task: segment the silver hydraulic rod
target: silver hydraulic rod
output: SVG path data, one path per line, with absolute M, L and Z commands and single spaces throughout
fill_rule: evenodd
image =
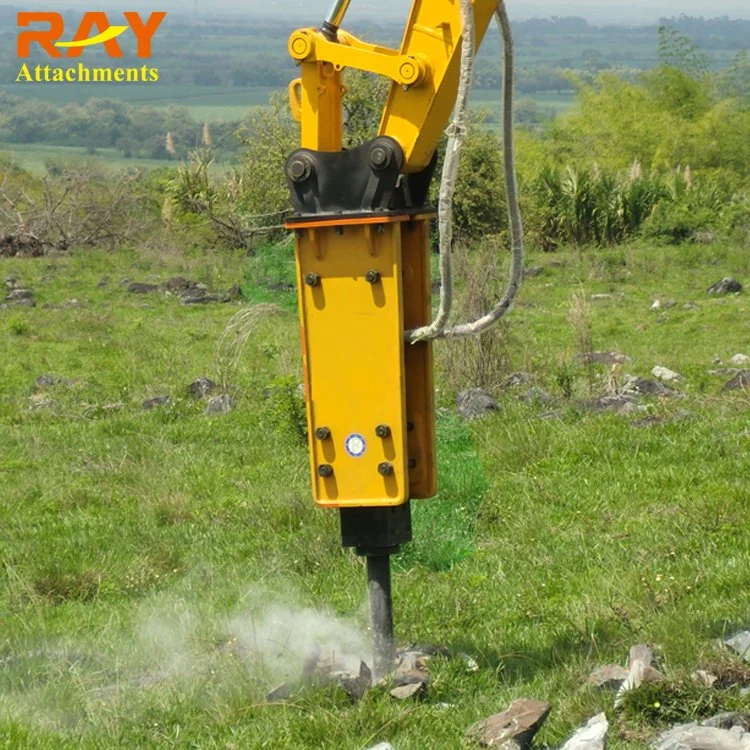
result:
M 351 0 L 335 0 L 328 14 L 321 27 L 321 31 L 331 40 L 335 40 L 337 32 L 341 25 L 350 4 Z
M 370 610 L 370 617 L 373 639 L 373 661 L 374 681 L 379 680 L 391 674 L 394 667 L 395 655 L 391 582 L 390 555 L 386 553 L 381 555 L 367 555 L 367 570 Z

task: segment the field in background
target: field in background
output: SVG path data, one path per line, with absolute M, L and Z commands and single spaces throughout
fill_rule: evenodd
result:
M 120 151 L 113 149 L 97 149 L 94 154 L 89 153 L 86 149 L 62 146 L 56 146 L 40 144 L 6 144 L 0 143 L 0 157 L 8 157 L 12 163 L 36 175 L 45 174 L 47 163 L 72 162 L 83 164 L 90 163 L 104 163 L 111 167 L 124 169 L 131 168 L 146 169 L 163 168 L 177 165 L 163 160 L 137 158 L 125 158 Z
M 5 747 L 66 748 L 140 747 L 361 748 L 389 739 L 399 750 L 464 747 L 464 729 L 521 696 L 549 700 L 555 709 L 538 740 L 558 748 L 573 728 L 605 708 L 613 724 L 611 750 L 641 750 L 663 722 L 739 705 L 732 692 L 711 704 L 709 691 L 694 687 L 687 708 L 670 688 L 687 684 L 694 668 L 721 661 L 713 641 L 747 622 L 750 555 L 747 539 L 750 403 L 745 393 L 722 393 L 725 378 L 708 375 L 714 361 L 748 350 L 748 295 L 709 298 L 705 289 L 722 276 L 750 279 L 750 260 L 744 247 L 717 244 L 661 248 L 639 245 L 585 253 L 565 252 L 528 259 L 543 270 L 528 279 L 496 353 L 497 380 L 514 369 L 530 371 L 549 398 L 499 390 L 500 411 L 478 424 L 461 423 L 444 380 L 439 383 L 440 499 L 416 504 L 416 542 L 398 559 L 394 587 L 398 641 L 445 644 L 450 655 L 433 660 L 429 697 L 422 703 L 398 703 L 378 688 L 354 706 L 337 689 L 296 686 L 305 647 L 317 638 L 367 643 L 362 561 L 340 549 L 336 513 L 317 510 L 310 499 L 307 452 L 299 436 L 299 354 L 293 292 L 278 291 L 293 262 L 289 247 L 262 250 L 250 263 L 240 255 L 180 259 L 160 248 L 147 252 L 84 252 L 34 260 L 0 259 L 0 278 L 11 276 L 35 291 L 37 307 L 0 309 L 0 441 L 0 521 L 4 574 L 0 582 L 0 736 Z M 178 273 L 218 291 L 242 282 L 249 304 L 272 293 L 282 309 L 258 324 L 236 366 L 217 365 L 217 339 L 241 304 L 186 307 L 176 296 L 128 294 L 121 280 L 164 281 Z M 612 696 L 586 687 L 586 677 L 598 664 L 623 661 L 636 641 L 654 644 L 669 683 L 642 708 L 615 712 Z M 645 376 L 659 363 L 686 376 L 678 397 L 644 401 L 645 411 L 624 415 L 589 412 L 579 406 L 628 373 Z M 186 386 L 201 375 L 225 383 L 237 404 L 229 414 L 205 417 L 206 402 L 188 398 Z M 594 349 L 626 353 L 634 361 L 618 368 L 586 368 L 576 358 L 588 324 L 575 297 L 585 301 Z M 284 678 L 294 685 L 288 703 L 268 701 L 265 693 Z M 437 344 L 441 373 L 467 359 Z M 169 395 L 171 404 L 144 411 L 143 401 Z M 468 671 L 463 653 L 478 661 L 479 671 Z M 650 312 L 653 299 L 676 303 Z

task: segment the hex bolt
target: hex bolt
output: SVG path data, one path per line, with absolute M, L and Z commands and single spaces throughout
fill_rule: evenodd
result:
M 334 472 L 333 467 L 329 464 L 322 464 L 318 466 L 317 472 L 320 477 L 325 478 L 329 478 L 333 476 Z
M 311 287 L 315 287 L 319 286 L 321 282 L 321 278 L 319 274 L 315 273 L 309 273 L 305 275 L 304 280 L 306 285 Z
M 371 270 L 366 273 L 365 278 L 367 282 L 373 285 L 381 281 L 381 275 L 379 271 L 375 270 Z
M 390 476 L 394 473 L 394 469 L 393 465 L 389 462 L 383 462 L 378 465 L 378 472 L 381 476 L 386 477 Z
M 389 426 L 384 424 L 379 424 L 375 429 L 375 433 L 377 437 L 383 439 L 388 438 L 391 434 L 391 430 Z
M 322 441 L 330 438 L 331 434 L 331 430 L 327 427 L 318 427 L 315 431 L 315 435 L 317 439 Z

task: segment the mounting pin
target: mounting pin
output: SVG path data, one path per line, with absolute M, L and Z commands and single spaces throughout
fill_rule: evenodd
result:
M 381 275 L 379 271 L 375 270 L 369 270 L 365 276 L 367 282 L 373 285 L 381 281 Z
M 317 439 L 322 441 L 330 438 L 331 434 L 331 430 L 327 427 L 318 427 L 315 431 L 315 435 Z
M 389 426 L 384 424 L 380 424 L 375 429 L 375 433 L 377 437 L 383 439 L 388 438 L 391 434 L 391 430 Z
M 306 285 L 311 287 L 315 287 L 319 286 L 321 282 L 321 278 L 319 274 L 315 273 L 307 273 L 304 279 Z
M 330 478 L 334 473 L 333 467 L 329 464 L 320 464 L 318 468 L 317 472 L 320 477 L 325 478 Z
M 394 469 L 393 465 L 389 462 L 383 462 L 378 465 L 378 472 L 381 476 L 385 477 L 390 476 L 394 473 Z

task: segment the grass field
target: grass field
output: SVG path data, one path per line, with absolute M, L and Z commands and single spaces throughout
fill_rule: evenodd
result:
M 290 250 L 263 251 L 250 262 L 242 256 L 177 257 L 160 251 L 82 252 L 38 259 L 0 259 L 0 279 L 12 276 L 36 291 L 37 307 L 0 309 L 0 534 L 3 574 L 0 584 L 0 748 L 364 748 L 387 739 L 399 750 L 464 748 L 466 727 L 521 696 L 550 700 L 554 711 L 538 738 L 542 746 L 559 747 L 572 729 L 604 709 L 612 723 L 611 750 L 641 749 L 666 720 L 742 706 L 737 689 L 698 689 L 688 678 L 697 666 L 726 663 L 712 642 L 749 621 L 750 545 L 747 534 L 750 404 L 747 394 L 724 394 L 721 379 L 707 374 L 714 360 L 749 351 L 748 295 L 709 299 L 705 289 L 724 275 L 750 279 L 750 260 L 743 246 L 721 245 L 666 248 L 643 246 L 530 258 L 545 270 L 526 283 L 497 357 L 497 380 L 515 368 L 531 371 L 554 403 L 526 403 L 519 393 L 498 393 L 501 411 L 478 424 L 459 421 L 444 380 L 438 383 L 440 496 L 415 507 L 416 542 L 396 562 L 394 589 L 398 641 L 445 644 L 451 656 L 434 659 L 429 697 L 421 703 L 400 703 L 379 687 L 354 706 L 336 688 L 296 687 L 287 703 L 266 700 L 268 690 L 299 671 L 304 650 L 318 640 L 360 655 L 367 645 L 363 562 L 340 548 L 337 515 L 312 506 L 306 449 L 300 438 L 296 385 L 300 372 L 293 292 L 275 292 L 280 311 L 259 322 L 235 366 L 217 363 L 217 339 L 241 304 L 188 307 L 166 294 L 135 295 L 125 292 L 120 279 L 164 281 L 177 272 L 220 290 L 242 282 L 249 302 L 269 299 L 268 286 L 289 274 Z M 654 645 L 668 680 L 661 690 L 616 712 L 612 697 L 585 686 L 587 674 L 601 663 L 625 661 L 629 646 L 640 641 Z M 658 363 L 685 375 L 679 398 L 645 402 L 646 412 L 624 416 L 588 413 L 576 406 L 628 372 L 645 376 Z M 634 359 L 618 372 L 590 371 L 575 360 L 580 332 L 570 323 L 572 295 L 589 301 L 593 347 L 624 352 Z M 231 413 L 207 418 L 204 403 L 187 398 L 186 386 L 200 375 L 228 383 L 237 405 Z M 440 370 L 462 366 L 457 351 L 439 343 Z M 171 395 L 171 405 L 147 411 L 140 404 L 158 395 Z M 658 312 L 648 311 L 654 298 L 677 302 Z M 479 671 L 467 672 L 462 652 L 477 660 Z M 45 374 L 63 379 L 50 387 L 35 384 Z

